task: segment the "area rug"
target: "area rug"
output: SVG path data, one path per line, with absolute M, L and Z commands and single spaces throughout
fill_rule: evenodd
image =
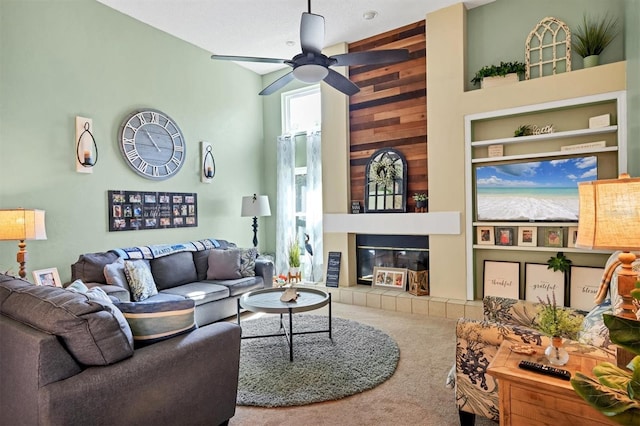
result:
M 400 356 L 398 345 L 391 337 L 376 328 L 353 321 L 333 317 L 332 322 L 332 341 L 326 333 L 299 335 L 294 336 L 294 362 L 289 362 L 289 348 L 284 336 L 242 340 L 241 348 L 239 380 L 237 405 L 268 407 L 296 406 L 343 398 L 375 387 L 393 375 Z M 270 315 L 264 317 L 242 321 L 242 336 L 278 333 L 280 316 Z M 306 314 L 293 316 L 294 331 L 328 329 L 328 316 Z

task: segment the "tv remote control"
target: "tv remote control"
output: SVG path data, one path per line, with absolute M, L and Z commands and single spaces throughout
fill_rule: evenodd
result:
M 571 374 L 569 371 L 538 363 L 530 361 L 522 360 L 519 364 L 519 368 L 520 368 L 547 375 L 559 378 L 563 380 L 570 380 Z

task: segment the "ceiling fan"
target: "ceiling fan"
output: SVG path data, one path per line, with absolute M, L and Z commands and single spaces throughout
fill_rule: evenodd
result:
M 329 67 L 334 66 L 343 66 L 381 64 L 399 62 L 409 59 L 408 49 L 375 50 L 340 54 L 328 57 L 320 52 L 324 46 L 325 25 L 323 16 L 311 13 L 311 0 L 308 0 L 308 12 L 302 12 L 300 28 L 300 43 L 303 51 L 289 60 L 284 59 L 219 55 L 212 54 L 211 58 L 217 60 L 224 60 L 269 63 L 281 63 L 291 66 L 293 70 L 276 80 L 261 91 L 258 95 L 269 95 L 280 89 L 293 80 L 294 78 L 306 83 L 316 83 L 322 80 L 341 92 L 349 96 L 355 94 L 360 90 L 357 85 L 339 73 Z

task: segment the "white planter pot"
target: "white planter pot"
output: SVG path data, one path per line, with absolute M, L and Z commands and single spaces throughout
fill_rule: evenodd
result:
M 518 77 L 517 73 L 510 73 L 504 76 L 484 77 L 481 83 L 481 88 L 487 88 L 513 84 L 519 81 L 519 77 Z

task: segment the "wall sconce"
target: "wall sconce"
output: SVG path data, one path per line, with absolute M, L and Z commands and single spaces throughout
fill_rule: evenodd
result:
M 80 173 L 92 173 L 95 165 L 98 159 L 98 150 L 96 142 L 92 132 L 92 119 L 78 116 L 76 116 L 76 139 L 74 142 L 76 153 L 76 171 Z
M 214 158 L 212 152 L 212 146 L 209 142 L 201 141 L 201 183 L 210 183 L 215 175 L 215 163 Z

